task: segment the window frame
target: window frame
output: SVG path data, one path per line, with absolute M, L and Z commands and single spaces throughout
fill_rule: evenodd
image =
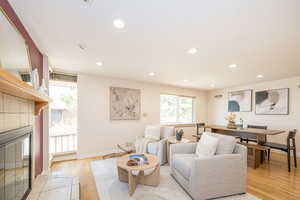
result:
M 173 96 L 177 97 L 176 100 L 176 122 L 162 122 L 160 116 L 160 124 L 169 125 L 177 125 L 190 124 L 194 124 L 195 122 L 196 117 L 195 114 L 196 114 L 195 110 L 196 108 L 195 103 L 196 97 L 194 96 L 181 95 L 175 94 L 165 93 L 161 93 L 160 96 L 160 115 L 161 113 L 161 96 L 164 95 L 169 96 Z M 190 122 L 179 122 L 179 115 L 178 115 L 180 108 L 179 103 L 180 97 L 188 98 L 192 99 L 192 121 Z

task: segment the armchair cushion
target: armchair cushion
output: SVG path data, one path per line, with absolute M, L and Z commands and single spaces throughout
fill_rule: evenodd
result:
M 192 165 L 195 159 L 199 157 L 195 154 L 175 154 L 174 157 L 174 167 L 185 179 L 189 180 L 191 172 Z
M 209 133 L 204 133 L 201 137 L 200 141 L 199 141 L 197 146 L 196 153 L 199 156 L 211 156 L 215 155 L 219 141 L 219 138 L 211 136 Z
M 152 126 L 148 125 L 150 126 L 146 126 L 145 131 L 145 138 L 157 140 L 160 140 L 160 133 L 161 127 L 159 126 Z

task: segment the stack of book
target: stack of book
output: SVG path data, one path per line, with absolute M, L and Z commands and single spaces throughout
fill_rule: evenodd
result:
M 148 161 L 147 157 L 143 154 L 133 154 L 135 155 L 130 155 L 129 157 L 129 161 L 136 161 L 138 165 L 145 165 L 149 164 Z

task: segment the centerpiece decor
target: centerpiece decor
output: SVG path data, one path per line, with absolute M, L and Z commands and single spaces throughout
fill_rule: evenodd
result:
M 182 139 L 182 137 L 184 133 L 183 129 L 178 130 L 180 131 L 176 130 L 176 139 L 177 141 L 181 141 Z
M 232 113 L 229 113 L 231 114 L 227 117 L 225 117 L 225 121 L 226 119 L 228 121 L 227 128 L 232 129 L 237 129 L 236 122 L 235 124 L 236 115 Z

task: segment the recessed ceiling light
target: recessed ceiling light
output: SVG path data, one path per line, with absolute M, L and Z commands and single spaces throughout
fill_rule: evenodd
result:
M 228 66 L 231 70 L 232 69 L 237 68 L 237 64 L 232 64 Z
M 192 54 L 196 54 L 198 51 L 198 49 L 196 48 L 192 48 L 188 50 L 187 53 Z
M 99 62 L 96 63 L 96 65 L 101 66 L 103 65 L 103 63 L 99 61 Z
M 115 27 L 115 28 L 119 29 L 123 29 L 125 26 L 125 22 L 123 20 L 119 19 L 115 19 L 113 22 L 113 23 Z
M 92 2 L 94 0 L 83 0 L 83 2 L 88 3 Z
M 148 73 L 149 76 L 155 76 L 155 73 L 153 72 Z
M 256 76 L 258 77 L 256 78 L 264 78 L 264 76 L 260 74 Z
M 78 46 L 81 50 L 85 50 L 87 46 L 84 44 L 78 44 Z
M 189 82 L 189 80 L 185 79 L 184 78 L 183 82 Z

